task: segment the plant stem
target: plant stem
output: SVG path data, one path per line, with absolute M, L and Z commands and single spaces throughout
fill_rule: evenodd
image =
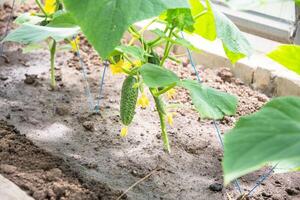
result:
M 171 89 L 176 86 L 176 83 L 171 85 L 167 87 L 166 87 L 158 92 L 152 94 L 155 94 L 153 95 L 157 97 L 161 95 L 162 94 L 163 94 Z
M 40 9 L 44 14 L 47 20 L 48 15 L 44 9 L 40 1 L 41 0 L 35 0 L 36 3 Z
M 165 48 L 163 57 L 161 61 L 160 66 L 164 66 L 163 65 L 165 61 L 168 57 L 170 52 L 170 50 L 172 46 L 171 42 L 170 42 L 174 28 L 175 27 L 171 27 L 169 32 L 168 37 L 170 40 L 167 40 L 167 42 Z
M 161 128 L 162 133 L 161 133 L 164 146 L 164 149 L 169 153 L 171 152 L 170 147 L 168 136 L 166 128 L 165 115 L 164 109 L 164 105 L 161 104 L 161 100 L 159 96 L 155 96 L 154 93 L 155 93 L 157 89 L 151 88 L 149 88 L 152 95 L 154 99 L 157 111 L 159 115 Z
M 50 54 L 51 70 L 51 86 L 54 90 L 56 86 L 55 73 L 55 62 L 56 46 L 56 42 L 54 39 L 51 47 L 50 50 Z
M 161 133 L 164 146 L 164 149 L 169 153 L 171 152 L 169 142 L 168 135 L 166 130 L 165 115 L 161 112 L 159 107 L 157 103 L 158 99 L 158 97 L 154 97 L 156 105 L 157 110 L 159 115 L 161 128 L 162 133 Z

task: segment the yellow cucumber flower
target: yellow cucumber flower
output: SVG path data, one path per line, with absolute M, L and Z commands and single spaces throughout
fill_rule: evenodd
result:
M 44 8 L 45 12 L 49 15 L 53 14 L 56 10 L 56 0 L 45 0 L 45 4 Z
M 126 137 L 128 132 L 128 128 L 129 127 L 126 126 L 122 127 L 120 134 L 121 137 Z
M 136 103 L 144 109 L 148 106 L 149 106 L 149 100 L 146 94 L 143 92 L 141 96 L 138 100 L 138 103 Z
M 116 64 L 110 64 L 110 67 L 113 75 L 117 74 L 122 73 L 124 72 L 122 68 L 129 70 L 130 70 L 131 66 L 132 65 L 128 62 L 123 60 L 119 60 Z
M 172 88 L 173 89 L 171 89 L 166 92 L 167 94 L 168 99 L 173 99 L 175 97 L 176 91 L 176 90 Z
M 139 67 L 142 66 L 142 62 L 139 60 L 134 61 L 133 63 L 135 67 Z
M 173 126 L 173 113 L 168 113 L 167 116 L 167 120 L 169 125 L 172 126 Z
M 77 52 L 77 48 L 79 45 L 80 40 L 79 36 L 76 36 L 76 38 L 70 41 L 70 44 L 72 48 L 71 50 L 74 52 Z

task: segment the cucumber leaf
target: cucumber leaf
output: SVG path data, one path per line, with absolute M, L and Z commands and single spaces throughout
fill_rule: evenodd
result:
M 75 19 L 72 17 L 70 13 L 66 12 L 57 12 L 55 16 L 52 21 L 48 24 L 47 25 L 47 26 L 52 27 L 60 27 L 64 28 L 75 27 L 77 26 L 76 23 Z
M 79 27 L 69 28 L 55 28 L 51 27 L 43 26 L 28 24 L 24 24 L 21 26 L 13 31 L 4 38 L 3 42 L 7 41 L 18 42 L 23 44 L 27 44 L 40 42 L 49 38 L 52 38 L 57 41 L 60 41 L 78 34 L 79 30 L 80 30 Z
M 141 67 L 140 72 L 143 78 L 145 84 L 149 87 L 160 87 L 169 86 L 173 84 L 177 84 L 179 81 L 179 77 L 173 72 L 163 67 L 156 65 L 148 63 Z
M 234 115 L 236 112 L 237 106 L 237 102 L 238 102 L 236 97 L 227 93 L 218 91 L 218 90 L 208 87 L 193 80 L 183 80 L 180 85 L 185 88 L 189 91 L 192 98 L 192 101 L 196 109 L 199 113 L 201 118 L 206 119 L 221 119 L 226 115 Z
M 193 33 L 197 34 L 208 40 L 212 41 L 216 39 L 217 35 L 216 25 L 215 23 L 214 14 L 210 4 L 207 0 L 206 3 L 206 7 L 208 8 L 205 8 L 199 0 L 189 0 L 191 7 L 191 12 L 195 19 L 196 17 L 194 27 L 195 29 Z
M 156 16 L 162 13 L 164 10 L 178 8 L 189 8 L 188 0 L 83 0 L 64 0 L 64 3 L 67 9 L 72 15 L 89 41 L 103 58 L 107 58 L 114 48 L 120 44 L 120 40 L 129 26 L 136 22 Z
M 268 57 L 281 64 L 290 70 L 291 70 L 299 74 L 300 74 L 300 46 L 298 45 L 282 45 L 278 47 L 277 48 L 277 49 L 267 54 Z
M 21 25 L 25 23 L 32 24 L 37 24 L 43 21 L 44 19 L 43 17 L 35 16 L 30 13 L 24 13 L 22 14 L 15 19 L 14 22 L 15 23 L 19 25 Z
M 221 40 L 223 45 L 224 50 L 227 56 L 233 64 L 240 59 L 247 56 L 248 58 L 252 52 L 252 47 L 248 41 L 239 29 L 235 26 L 233 22 L 215 8 L 212 5 L 209 0 L 206 0 L 206 8 L 201 4 L 200 0 L 190 0 L 191 8 L 193 16 L 197 18 L 195 24 L 195 29 L 194 33 L 198 34 L 206 39 L 213 41 L 217 38 Z M 198 17 L 196 16 L 201 15 Z
M 144 61 L 145 61 L 145 56 L 152 56 L 149 54 L 140 47 L 134 46 L 129 46 L 121 45 L 123 46 L 119 46 L 114 50 L 117 50 L 119 52 L 124 53 L 133 57 L 139 60 Z
M 266 165 L 278 163 L 278 169 L 292 169 L 296 170 L 300 165 L 300 97 L 281 97 L 273 100 L 268 103 L 258 112 L 240 119 L 234 128 L 225 135 L 224 144 L 225 144 L 223 164 L 224 178 L 225 184 L 241 176 L 254 171 Z

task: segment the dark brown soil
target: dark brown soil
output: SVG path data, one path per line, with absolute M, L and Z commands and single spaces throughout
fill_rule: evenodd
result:
M 12 181 L 34 198 L 39 200 L 50 199 L 48 200 L 61 199 L 87 200 L 98 199 L 116 199 L 120 194 L 120 192 L 113 191 L 106 186 L 95 181 L 87 180 L 70 167 L 63 159 L 56 157 L 35 145 L 23 135 L 13 126 L 9 125 L 4 121 L 0 121 L 0 173 Z
M 121 127 L 119 116 L 119 103 L 121 86 L 124 76 L 114 76 L 108 71 L 105 81 L 104 91 L 100 103 L 100 114 L 94 114 L 89 111 L 84 88 L 85 84 L 81 71 L 78 58 L 69 52 L 59 52 L 56 61 L 59 84 L 60 88 L 56 91 L 49 90 L 49 53 L 45 50 L 36 51 L 32 53 L 23 54 L 20 46 L 9 44 L 4 52 L 10 63 L 0 60 L 0 118 L 17 127 L 26 137 L 12 132 L 3 141 L 5 147 L 11 142 L 16 146 L 26 144 L 24 148 L 19 147 L 8 149 L 15 151 L 13 159 L 9 160 L 9 155 L 2 157 L 0 152 L 1 163 L 11 165 L 5 168 L 16 173 L 5 173 L 6 177 L 13 181 L 33 195 L 35 192 L 42 195 L 50 193 L 58 186 L 62 185 L 69 189 L 63 193 L 72 195 L 72 191 L 77 192 L 76 196 L 87 195 L 81 198 L 93 199 L 95 195 L 104 199 L 116 198 L 117 191 L 123 191 L 155 169 L 161 169 L 128 192 L 127 199 L 162 199 L 203 200 L 236 199 L 240 196 L 233 186 L 221 187 L 222 181 L 222 149 L 217 138 L 215 129 L 211 121 L 202 120 L 192 108 L 190 98 L 185 90 L 178 88 L 176 97 L 172 100 L 166 100 L 170 103 L 181 103 L 180 108 L 167 110 L 175 113 L 173 127 L 168 126 L 172 154 L 167 154 L 163 151 L 160 135 L 159 121 L 152 99 L 150 107 L 144 110 L 137 108 L 133 124 L 129 128 L 129 135 L 125 138 L 120 138 L 119 134 Z M 204 83 L 210 86 L 237 96 L 239 100 L 238 112 L 235 116 L 227 117 L 219 122 L 220 129 L 223 133 L 232 128 L 239 117 L 256 111 L 269 100 L 265 95 L 253 90 L 234 77 L 228 69 L 206 69 L 202 66 L 196 66 Z M 293 200 L 300 199 L 300 173 L 295 173 L 272 175 L 255 193 L 253 199 L 286 200 Z M 103 70 L 103 66 L 98 56 L 82 37 L 81 43 L 82 57 L 87 67 L 88 81 L 91 86 L 92 95 L 96 98 L 99 90 L 99 77 Z M 195 75 L 184 57 L 185 61 L 182 66 L 168 61 L 167 67 L 174 70 L 180 77 L 196 79 Z M 266 169 L 241 177 L 240 182 L 245 193 L 251 189 L 257 179 Z M 48 174 L 60 174 L 55 182 L 49 182 Z M 30 7 L 23 6 L 22 10 L 30 10 Z M 10 137 L 18 138 L 11 141 Z M 64 199 L 74 199 L 70 196 Z M 29 164 L 22 163 L 28 160 Z

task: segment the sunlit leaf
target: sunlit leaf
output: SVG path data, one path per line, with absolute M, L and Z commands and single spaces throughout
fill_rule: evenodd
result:
M 300 46 L 296 45 L 282 45 L 277 48 L 277 49 L 273 51 L 266 55 L 275 61 L 281 64 L 287 68 L 299 74 L 300 74 Z
M 202 37 L 211 41 L 215 40 L 217 36 L 216 26 L 213 12 L 211 7 L 208 1 L 206 1 L 206 4 L 207 8 L 205 8 L 199 0 L 189 0 L 189 1 L 191 5 L 191 9 L 192 15 L 196 18 L 195 21 L 194 28 L 195 28 L 194 32 Z

